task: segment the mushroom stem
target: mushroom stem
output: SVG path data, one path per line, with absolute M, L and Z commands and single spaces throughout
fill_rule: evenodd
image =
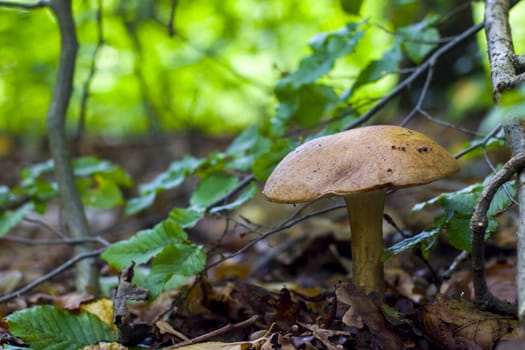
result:
M 367 294 L 373 292 L 382 298 L 384 290 L 384 279 L 383 264 L 380 258 L 384 245 L 382 229 L 385 198 L 385 192 L 380 190 L 370 192 L 350 195 L 345 197 L 350 222 L 351 234 L 352 270 L 353 280 L 356 285 L 362 286 Z

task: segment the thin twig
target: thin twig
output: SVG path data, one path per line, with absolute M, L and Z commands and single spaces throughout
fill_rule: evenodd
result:
M 34 246 L 41 245 L 76 245 L 90 243 L 98 243 L 103 245 L 107 247 L 111 245 L 110 243 L 101 237 L 98 236 L 94 237 L 88 237 L 76 239 L 71 238 L 57 239 L 31 239 L 20 237 L 7 236 L 0 239 L 21 244 Z
M 37 225 L 59 237 L 62 239 L 67 239 L 67 235 L 65 235 L 62 231 L 58 230 L 55 229 L 42 220 L 34 218 L 24 217 L 23 221 L 25 221 L 35 225 Z
M 438 49 L 410 75 L 393 89 L 389 94 L 384 97 L 375 105 L 360 117 L 355 120 L 346 127 L 345 130 L 351 129 L 366 122 L 394 98 L 408 87 L 428 69 L 434 66 L 435 62 L 444 54 L 451 50 L 476 33 L 483 28 L 483 23 L 479 23 L 469 28 L 449 42 Z
M 525 151 L 513 157 L 507 162 L 503 166 L 492 178 L 483 190 L 478 199 L 471 219 L 470 226 L 472 233 L 472 251 L 471 255 L 473 272 L 473 281 L 475 292 L 476 301 L 483 306 L 489 309 L 493 309 L 507 313 L 515 313 L 515 307 L 496 298 L 488 289 L 484 272 L 484 245 L 486 229 L 488 225 L 488 220 L 487 213 L 493 198 L 496 193 L 501 186 L 511 179 L 513 175 L 522 169 L 525 165 Z
M 488 141 L 496 136 L 501 129 L 502 127 L 501 123 L 500 123 L 489 132 L 481 141 L 481 142 L 474 144 L 463 150 L 459 152 L 454 155 L 454 158 L 458 159 L 469 153 L 474 150 L 480 147 L 485 147 Z
M 72 266 L 81 261 L 98 256 L 105 251 L 106 248 L 102 248 L 97 250 L 83 253 L 77 255 L 67 261 L 46 274 L 40 277 L 29 283 L 23 287 L 11 293 L 4 295 L 0 297 L 0 303 L 6 302 L 13 299 L 17 298 L 43 283 L 47 281 L 60 274 Z
M 263 234 L 256 239 L 252 240 L 236 251 L 208 265 L 205 269 L 209 269 L 220 264 L 225 261 L 241 254 L 246 251 L 252 247 L 260 241 L 263 240 L 276 233 L 292 227 L 295 225 L 312 217 L 318 216 L 341 208 L 347 208 L 344 204 L 340 205 L 336 205 L 314 212 L 305 215 L 297 219 L 292 221 L 286 220 L 286 224 L 282 224 L 271 230 Z
M 464 251 L 462 251 L 454 258 L 452 263 L 449 265 L 448 269 L 442 272 L 440 277 L 444 280 L 445 280 L 449 279 L 454 271 L 459 267 L 460 263 L 464 262 L 468 257 L 468 252 Z
M 74 140 L 73 153 L 79 154 L 86 123 L 87 109 L 90 93 L 91 84 L 96 74 L 96 59 L 98 54 L 104 43 L 103 20 L 103 15 L 102 11 L 103 7 L 102 0 L 98 0 L 98 7 L 96 15 L 97 31 L 97 43 L 92 55 L 88 75 L 82 86 L 82 92 L 80 105 L 79 118 L 76 133 Z
M 510 192 L 509 187 L 507 183 L 504 183 L 502 187 L 508 198 L 512 204 L 519 206 L 518 202 L 513 196 Z M 495 167 L 490 159 L 487 151 L 485 147 L 483 149 L 483 155 L 486 163 L 490 168 L 493 173 L 496 173 L 497 171 L 496 167 Z
M 227 324 L 227 325 L 215 330 L 197 337 L 178 343 L 170 347 L 166 348 L 166 350 L 172 350 L 180 347 L 189 345 L 194 344 L 205 341 L 236 329 L 240 329 L 251 325 L 255 323 L 260 317 L 259 315 L 254 315 L 249 318 L 243 321 L 233 324 Z

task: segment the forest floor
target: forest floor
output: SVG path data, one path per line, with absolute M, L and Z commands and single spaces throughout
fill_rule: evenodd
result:
M 460 254 L 443 239 L 426 259 L 417 248 L 396 256 L 385 263 L 386 286 L 384 299 L 380 301 L 353 285 L 349 274 L 351 263 L 347 217 L 344 210 L 335 210 L 326 215 L 311 219 L 259 241 L 249 249 L 210 268 L 179 290 L 165 293 L 153 302 L 139 301 L 129 305 L 130 331 L 126 346 L 156 349 L 186 348 L 215 349 L 491 349 L 522 349 L 525 345 L 523 333 L 515 318 L 482 311 L 471 302 L 473 295 L 469 259 L 457 259 Z M 0 240 L 0 296 L 9 293 L 52 270 L 71 257 L 71 247 L 63 244 L 44 245 L 44 241 L 54 238 L 41 223 L 58 227 L 59 210 L 51 206 L 47 214 L 25 222 L 11 234 Z M 130 143 L 114 146 L 92 143 L 86 147 L 86 153 L 113 160 L 129 171 L 138 184 L 148 180 L 167 167 L 169 160 L 188 152 L 204 155 L 210 150 L 223 148 L 228 140 L 200 139 L 198 145 L 191 135 L 171 139 L 166 143 Z M 489 240 L 486 254 L 488 284 L 495 295 L 512 303 L 515 299 L 515 253 L 514 224 L 512 214 L 502 219 L 500 230 Z M 123 219 L 121 209 L 104 212 L 90 211 L 89 216 L 93 231 L 110 241 L 122 239 L 163 219 L 169 210 L 177 204 L 183 205 L 191 188 L 182 188 L 176 192 L 164 194 L 150 211 L 135 217 Z M 54 304 L 69 310 L 77 310 L 81 304 L 94 300 L 93 296 L 73 292 L 74 271 L 70 269 L 27 293 L 0 305 L 0 318 L 33 305 Z M 189 232 L 191 241 L 203 244 L 210 253 L 209 263 L 217 262 L 221 256 L 239 251 L 243 246 L 257 237 L 256 231 L 246 235 L 238 221 L 235 229 L 229 229 L 232 218 L 210 216 Z M 423 188 L 403 190 L 388 197 L 385 211 L 405 234 L 419 233 L 432 219 L 433 213 L 410 213 L 411 206 L 444 191 L 460 188 L 457 183 L 443 181 Z M 268 203 L 260 197 L 237 213 L 237 221 L 247 217 L 266 229 L 292 216 L 295 209 Z M 0 168 L 10 170 L 0 173 L 0 184 L 15 185 L 21 167 L 46 158 L 43 150 L 24 151 L 15 147 L 0 158 Z M 0 345 L 25 346 L 9 334 L 7 323 L 0 321 Z M 385 220 L 385 239 L 388 245 L 400 239 L 398 230 Z M 119 273 L 100 262 L 100 269 L 107 280 L 115 281 Z

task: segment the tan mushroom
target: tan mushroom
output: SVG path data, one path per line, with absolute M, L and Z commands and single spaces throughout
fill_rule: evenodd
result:
M 383 266 L 380 256 L 384 248 L 382 226 L 385 192 L 390 189 L 395 189 L 428 183 L 450 175 L 459 170 L 458 162 L 442 147 L 426 136 L 418 132 L 398 126 L 379 125 L 359 128 L 313 139 L 298 147 L 287 155 L 277 166 L 266 182 L 263 193 L 270 201 L 285 203 L 308 202 L 322 197 L 343 196 L 346 203 L 350 221 L 352 245 L 352 273 L 354 283 L 363 286 L 367 293 L 376 292 L 382 297 L 384 286 Z

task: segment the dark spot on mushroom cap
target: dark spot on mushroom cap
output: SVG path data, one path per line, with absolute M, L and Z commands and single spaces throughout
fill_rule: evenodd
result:
M 429 150 L 428 148 L 423 146 L 424 147 L 418 147 L 417 150 L 419 153 L 428 152 Z
M 394 149 L 397 147 L 394 145 L 392 145 L 391 148 Z
M 388 167 L 387 172 L 392 172 L 392 170 L 393 169 L 389 168 Z

